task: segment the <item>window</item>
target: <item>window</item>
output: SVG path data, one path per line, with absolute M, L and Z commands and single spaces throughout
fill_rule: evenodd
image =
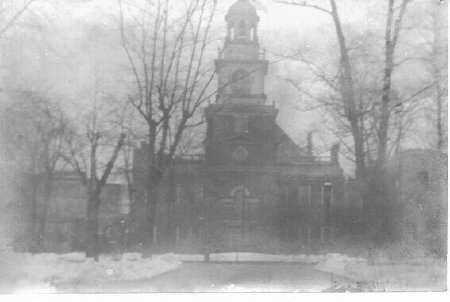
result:
M 204 197 L 204 187 L 202 183 L 200 186 L 199 195 L 200 201 L 203 201 Z
M 330 227 L 322 227 L 321 230 L 321 242 L 324 243 L 328 243 L 332 241 L 333 235 L 333 229 Z
M 244 116 L 237 116 L 235 119 L 235 127 L 234 131 L 239 134 L 247 132 L 248 126 L 248 118 Z
M 238 146 L 233 152 L 232 156 L 233 160 L 234 160 L 238 162 L 242 162 L 246 160 L 247 160 L 249 154 L 246 148 L 242 146 Z
M 321 189 L 321 201 L 322 205 L 329 205 L 333 204 L 333 192 L 332 183 L 328 182 L 324 183 Z
M 232 91 L 234 94 L 241 95 L 246 95 L 250 94 L 251 86 L 251 77 L 250 73 L 243 69 L 238 69 L 231 75 L 231 79 L 230 79 Z
M 176 203 L 180 203 L 181 201 L 181 188 L 180 184 L 176 184 Z
M 301 205 L 311 205 L 311 187 L 308 183 L 308 185 L 300 185 L 298 188 L 298 203 Z

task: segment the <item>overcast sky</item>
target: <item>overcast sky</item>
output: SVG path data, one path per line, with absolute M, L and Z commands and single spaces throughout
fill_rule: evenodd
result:
M 46 63 L 41 66 L 35 66 L 40 60 L 19 59 L 18 64 L 22 64 L 24 78 L 29 77 L 34 85 L 45 85 L 46 75 L 52 79 L 46 84 L 56 91 L 72 96 L 71 105 L 79 107 L 83 99 L 82 95 L 93 80 L 92 61 L 99 65 L 101 76 L 105 91 L 118 89 L 117 81 L 121 81 L 121 75 L 126 64 L 125 57 L 118 58 L 117 50 L 110 51 L 115 47 L 120 49 L 117 27 L 118 2 L 114 0 L 39 0 L 30 7 L 32 11 L 20 21 L 26 25 L 28 18 L 39 18 L 48 25 L 49 49 L 54 52 L 42 54 Z M 291 68 L 296 77 L 302 77 L 300 70 L 296 70 L 291 63 L 284 60 L 276 64 L 279 59 L 274 53 L 290 54 L 300 48 L 311 47 L 324 52 L 332 46 L 328 59 L 335 59 L 339 56 L 334 47 L 336 42 L 334 26 L 329 15 L 313 9 L 281 4 L 271 0 L 257 0 L 256 5 L 260 16 L 259 33 L 262 48 L 267 49 L 267 56 L 271 64 L 267 78 L 266 89 L 269 104 L 274 102 L 280 110 L 278 122 L 294 140 L 301 145 L 305 143 L 307 132 L 318 128 L 323 123 L 321 114 L 317 112 L 300 112 L 297 108 L 301 101 L 297 92 L 282 79 Z M 340 16 L 345 29 L 350 27 L 353 32 L 374 32 L 382 37 L 387 1 L 373 0 L 356 1 L 338 0 Z M 217 43 L 221 44 L 225 36 L 225 22 L 224 17 L 228 9 L 236 0 L 219 0 L 218 10 L 214 21 Z M 318 144 L 325 142 L 329 145 L 336 141 L 320 132 L 314 135 Z M 418 11 L 427 0 L 416 0 L 411 9 Z M 414 67 L 404 74 L 404 79 L 417 77 Z M 328 7 L 329 0 L 316 0 L 315 3 Z M 25 39 L 33 32 L 24 26 L 23 31 Z M 44 43 L 43 39 L 34 41 L 38 47 Z M 108 30 L 113 39 L 103 36 Z M 212 66 L 216 51 L 210 61 Z M 411 41 L 418 40 L 414 35 Z M 28 51 L 21 48 L 22 53 Z M 182 0 L 172 0 L 175 3 Z

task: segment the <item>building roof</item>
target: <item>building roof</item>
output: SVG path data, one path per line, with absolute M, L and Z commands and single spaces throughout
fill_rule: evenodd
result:
M 275 123 L 275 136 L 278 143 L 278 147 L 276 157 L 276 163 L 299 163 L 303 162 L 307 159 L 308 155 L 305 151 L 298 146 L 286 133 L 279 125 Z

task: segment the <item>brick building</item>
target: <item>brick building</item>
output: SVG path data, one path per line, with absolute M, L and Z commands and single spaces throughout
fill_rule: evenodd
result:
M 329 159 L 315 157 L 310 143 L 306 149 L 299 148 L 287 134 L 276 123 L 277 110 L 274 105 L 266 104 L 264 81 L 269 68 L 258 41 L 258 27 L 259 17 L 254 7 L 246 0 L 238 0 L 229 10 L 225 18 L 227 27 L 225 43 L 215 64 L 220 91 L 214 103 L 205 108 L 207 127 L 204 154 L 177 159 L 173 170 L 168 173 L 166 185 L 160 197 L 156 227 L 153 235 L 158 243 L 170 236 L 176 243 L 197 246 L 200 241 L 219 251 L 238 250 L 260 251 L 273 244 L 278 245 L 282 242 L 299 242 L 306 244 L 316 241 L 327 242 L 333 237 L 333 207 L 342 201 L 343 176 L 338 160 L 338 146 L 333 146 Z M 144 143 L 134 154 L 134 183 L 137 199 L 145 197 L 145 187 L 144 183 L 146 146 Z

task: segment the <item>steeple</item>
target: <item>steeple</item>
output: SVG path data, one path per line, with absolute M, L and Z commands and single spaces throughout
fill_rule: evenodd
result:
M 258 27 L 259 17 L 253 5 L 247 0 L 239 0 L 231 6 L 225 18 L 227 25 L 227 31 L 224 48 L 224 59 L 258 59 L 259 52 L 258 33 Z
M 268 63 L 260 53 L 258 38 L 258 26 L 259 18 L 253 5 L 247 0 L 237 0 L 230 8 L 225 18 L 227 29 L 223 52 L 219 50 L 219 55 L 215 65 L 217 74 L 219 91 L 217 95 L 216 103 L 208 106 L 205 110 L 207 120 L 206 155 L 207 162 L 213 164 L 237 163 L 242 164 L 267 165 L 274 161 L 276 153 L 275 130 L 275 119 L 278 111 L 272 106 L 265 104 L 266 100 L 264 89 L 265 78 L 267 71 Z
M 268 63 L 259 52 L 258 31 L 258 27 L 259 17 L 253 5 L 247 0 L 237 0 L 230 8 L 225 18 L 227 29 L 223 53 L 219 51 L 219 57 L 216 61 L 216 67 L 219 83 L 219 87 L 224 87 L 217 97 L 218 103 L 225 103 L 247 105 L 264 105 L 266 98 L 264 91 L 264 82 Z

